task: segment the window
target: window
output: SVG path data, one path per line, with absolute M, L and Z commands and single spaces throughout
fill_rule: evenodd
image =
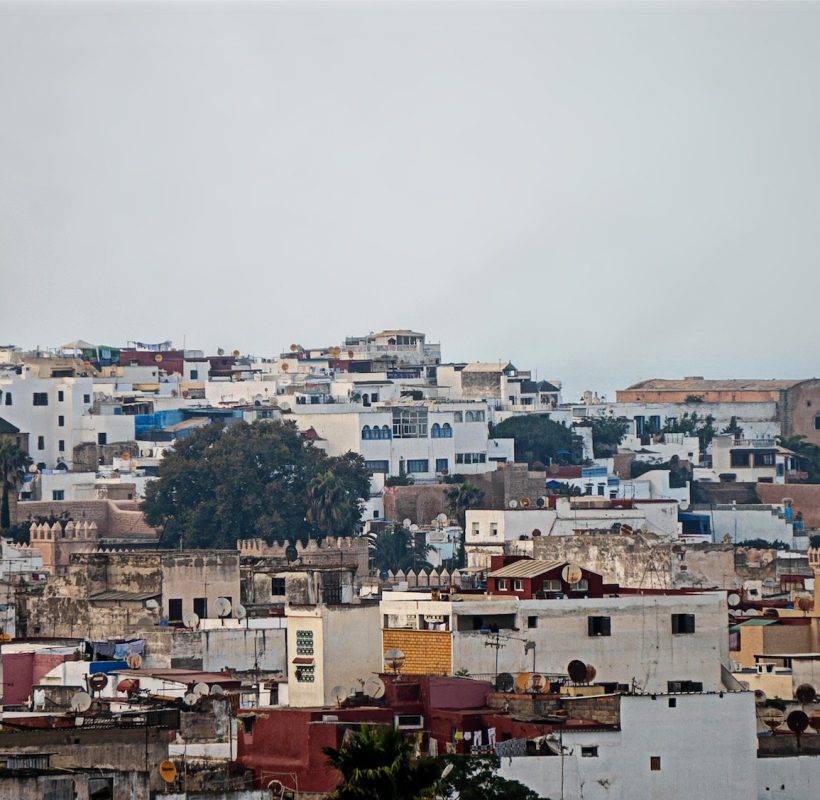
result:
M 486 463 L 486 453 L 456 453 L 456 464 L 467 464 Z
M 193 598 L 193 609 L 194 613 L 198 615 L 202 619 L 207 619 L 207 598 L 203 597 Z
M 441 437 L 441 427 L 438 423 L 434 423 L 431 427 L 430 432 L 431 438 L 437 439 Z
M 677 698 L 671 697 L 669 698 L 668 699 L 668 707 L 671 708 L 676 708 L 677 706 Z
M 366 425 L 362 428 L 361 437 L 364 440 L 369 440 L 373 438 L 372 433 L 370 426 Z
M 672 614 L 671 621 L 673 634 L 691 634 L 695 633 L 695 614 Z
M 391 437 L 390 429 L 387 425 L 383 425 L 380 430 L 380 438 L 384 440 L 389 440 Z M 377 430 L 375 427 L 373 431 Z
M 193 370 L 193 368 L 190 372 L 190 380 L 198 380 L 198 370 Z
M 590 616 L 588 619 L 588 636 L 611 636 L 611 619 L 607 616 Z
M 97 437 L 98 443 L 98 445 L 106 445 L 107 443 L 107 433 L 103 432 L 99 432 Z
M 589 588 L 587 579 L 583 578 L 576 583 L 570 586 L 570 590 L 576 592 L 586 592 Z
M 86 404 L 90 404 L 91 402 L 91 395 L 89 394 L 84 394 L 83 397 L 83 403 Z
M 543 591 L 548 592 L 560 592 L 562 589 L 562 585 L 560 580 L 548 579 L 543 581 Z
M 65 424 L 65 419 L 63 415 L 59 415 L 58 418 L 58 426 L 62 428 Z
M 409 459 L 407 462 L 407 473 L 425 473 L 429 471 L 429 460 L 425 459 Z
M 461 411 L 455 411 L 454 414 L 454 422 L 457 423 L 462 423 L 463 421 L 463 412 Z
M 650 756 L 650 771 L 661 771 L 661 756 Z
M 755 455 L 755 466 L 774 466 L 775 462 L 775 453 L 760 453 Z
M 45 445 L 44 436 L 40 435 L 42 436 L 38 436 L 37 443 L 37 449 L 39 450 L 43 450 L 45 449 Z
M 485 422 L 485 411 L 473 411 L 467 410 L 464 415 L 464 422 Z
M 64 490 L 52 490 L 52 500 L 57 501 L 64 501 Z
M 58 450 L 61 452 L 65 452 L 65 441 L 63 440 L 58 440 Z
M 523 591 L 523 581 L 521 580 L 514 580 L 513 585 L 514 592 L 515 591 Z
M 641 415 L 637 415 L 634 419 L 635 423 L 636 435 L 641 436 L 644 430 L 645 424 L 645 417 Z
M 444 423 L 441 429 L 441 438 L 452 438 L 453 432 L 452 426 L 448 423 Z
M 6 392 L 5 397 L 5 405 L 7 406 L 11 406 L 12 404 L 12 393 L 10 392 Z
M 730 456 L 730 462 L 732 467 L 750 467 L 751 455 L 749 452 L 739 451 L 731 451 Z
M 274 577 L 271 580 L 271 596 L 284 596 L 286 593 L 286 578 Z
M 58 403 L 59 402 L 63 402 L 64 400 L 64 392 L 63 390 L 59 390 L 57 394 Z
M 498 523 L 491 523 L 490 528 L 490 533 L 493 537 L 498 535 Z
M 301 630 L 297 629 L 296 634 L 296 648 L 297 656 L 310 656 L 314 655 L 314 635 L 312 630 Z
M 820 430 L 820 415 L 816 415 L 814 419 L 814 426 L 816 430 Z M 10 404 L 7 398 L 7 405 L 9 405 Z
M 537 628 L 537 623 L 538 621 L 537 616 L 527 616 L 527 627 L 531 629 L 533 628 Z
M 315 667 L 312 665 L 301 665 L 296 670 L 296 676 L 297 682 L 304 683 L 315 683 Z
M 581 757 L 598 757 L 598 746 L 581 746 Z
M 497 587 L 499 591 L 504 591 L 508 589 L 508 581 L 505 579 L 498 579 L 498 583 Z
M 377 473 L 389 473 L 389 462 L 385 460 L 368 460 L 364 462 L 366 467 L 370 472 Z
M 472 522 L 471 524 L 472 530 L 472 534 L 474 535 L 478 535 L 479 533 L 479 529 L 480 525 L 479 522 Z
M 435 466 L 436 472 L 442 473 L 448 469 L 449 462 L 447 458 L 438 458 L 435 462 Z
M 48 406 L 48 396 L 47 392 L 34 392 L 33 395 L 33 406 Z
M 667 686 L 669 693 L 699 693 L 703 691 L 703 683 L 698 681 L 685 680 L 683 681 L 668 681 Z
M 392 433 L 394 438 L 426 438 L 428 431 L 428 413 L 426 408 L 420 408 L 415 407 L 411 408 L 393 409 L 393 429 Z
M 181 621 L 183 613 L 182 604 L 182 598 L 171 598 L 168 602 L 168 617 L 169 621 Z

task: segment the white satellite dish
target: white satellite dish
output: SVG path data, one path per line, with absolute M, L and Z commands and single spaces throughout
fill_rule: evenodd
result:
M 70 702 L 71 710 L 77 712 L 83 712 L 88 710 L 91 706 L 92 700 L 89 694 L 83 691 L 78 691 L 72 695 Z
M 126 661 L 130 669 L 135 670 L 139 669 L 142 665 L 142 656 L 136 653 L 132 653 L 127 656 Z
M 408 528 L 410 527 L 412 522 L 410 518 L 405 518 L 402 523 L 402 524 L 404 528 Z
M 567 564 L 563 569 L 561 574 L 563 579 L 567 584 L 572 585 L 577 584 L 582 579 L 583 573 L 580 567 L 574 564 Z
M 514 499 L 513 499 L 509 501 L 508 505 L 510 509 L 516 509 L 518 506 L 518 501 Z
M 192 612 L 187 612 L 183 617 L 183 623 L 186 627 L 190 629 L 194 629 L 198 627 L 200 621 L 199 617 L 196 613 Z
M 241 604 L 237 604 L 234 608 L 234 614 L 236 618 L 240 620 L 246 618 L 247 614 L 247 609 Z
M 225 692 L 222 686 L 218 684 L 215 684 L 210 687 L 210 695 L 223 695 Z
M 151 598 L 145 601 L 145 608 L 151 610 L 155 610 L 160 608 L 160 603 L 155 599 Z
M 232 609 L 232 605 L 230 600 L 224 597 L 218 597 L 215 602 L 215 607 L 218 617 L 223 618 L 229 616 Z
M 729 607 L 734 608 L 738 607 L 741 602 L 741 596 L 737 593 L 733 592 L 728 595 L 727 600 Z
M 442 512 L 437 515 L 436 519 L 438 522 L 443 524 L 448 522 L 448 515 Z
M 194 694 L 200 696 L 204 696 L 210 694 L 210 688 L 207 683 L 199 682 L 194 685 L 193 690 Z
M 416 524 L 411 524 L 410 527 L 410 531 L 412 532 L 416 532 L 419 530 L 419 526 Z
M 373 676 L 368 677 L 364 684 L 363 689 L 366 695 L 373 699 L 379 699 L 385 695 L 385 683 L 377 676 L 373 675 Z
M 187 706 L 192 706 L 196 704 L 199 698 L 199 696 L 193 693 L 186 693 L 183 698 L 183 703 Z
M 339 705 L 347 698 L 348 694 L 348 688 L 338 685 L 333 687 L 331 691 L 331 695 L 334 701 Z

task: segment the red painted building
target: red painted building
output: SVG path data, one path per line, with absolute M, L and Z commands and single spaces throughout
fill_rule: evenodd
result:
M 570 585 L 564 578 L 564 568 L 570 564 L 565 561 L 546 561 L 517 556 L 493 556 L 487 580 L 487 592 L 496 595 L 505 595 L 527 600 L 536 599 L 550 599 L 561 595 L 572 598 L 591 597 L 602 597 L 606 594 L 617 592 L 619 588 L 617 584 L 605 584 L 601 575 L 581 567 L 577 568 L 580 572 L 580 577 Z

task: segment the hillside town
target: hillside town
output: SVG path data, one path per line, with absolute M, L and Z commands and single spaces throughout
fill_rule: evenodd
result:
M 541 376 L 516 360 L 461 362 L 423 331 L 393 329 L 342 336 L 336 342 L 293 344 L 262 357 L 226 347 L 212 353 L 164 342 L 75 340 L 48 348 L 0 347 L 0 586 L 5 596 L 0 605 L 0 798 L 299 800 L 357 797 L 619 800 L 678 798 L 807 800 L 820 778 L 820 378 L 650 377 L 605 397 L 594 389 L 566 397 L 560 375 Z M 370 793 L 356 793 L 362 770 L 373 772 Z

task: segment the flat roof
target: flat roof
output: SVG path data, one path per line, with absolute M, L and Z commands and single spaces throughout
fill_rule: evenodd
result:
M 804 379 L 797 380 L 781 379 L 705 379 L 701 377 L 690 377 L 681 379 L 651 379 L 639 382 L 630 386 L 625 390 L 680 391 L 684 390 L 699 391 L 714 391 L 727 390 L 732 391 L 755 390 L 776 390 L 787 389 L 803 382 Z

